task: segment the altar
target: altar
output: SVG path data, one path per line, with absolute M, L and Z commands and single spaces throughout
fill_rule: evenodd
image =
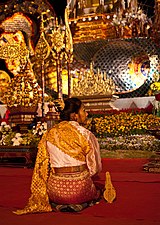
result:
M 155 103 L 155 97 L 153 96 L 150 96 L 146 97 L 142 97 L 126 98 L 120 98 L 115 100 L 114 105 L 114 106 L 120 110 L 125 109 L 135 108 L 139 108 L 139 109 L 148 107 L 150 104 L 154 105 Z
M 147 97 L 143 97 L 125 98 L 115 98 L 115 101 L 112 101 L 112 105 L 115 107 L 113 108 L 119 110 L 126 109 L 135 108 L 139 108 L 139 109 L 148 107 L 150 104 L 154 105 L 155 103 L 155 97 L 153 96 L 149 96 Z M 5 113 L 7 109 L 6 105 L 0 105 L 0 118 L 1 120 L 5 118 Z M 40 104 L 37 110 L 37 116 L 41 116 L 41 107 Z M 49 104 L 45 103 L 45 114 L 47 114 L 48 110 L 48 105 Z M 105 110 L 104 104 L 102 110 Z M 108 110 L 108 107 L 105 109 Z

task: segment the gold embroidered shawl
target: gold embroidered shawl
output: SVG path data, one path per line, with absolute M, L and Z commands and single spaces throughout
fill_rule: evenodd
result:
M 57 147 L 62 151 L 74 158 L 85 162 L 85 155 L 89 152 L 90 148 L 88 141 L 85 138 L 76 128 L 67 121 L 64 121 L 56 125 L 50 130 L 45 133 L 39 143 L 36 161 L 33 173 L 31 187 L 31 195 L 27 205 L 24 209 L 13 212 L 18 215 L 40 212 L 48 212 L 52 211 L 51 204 L 50 206 L 47 190 L 47 182 L 49 175 L 49 156 L 46 145 L 48 141 Z

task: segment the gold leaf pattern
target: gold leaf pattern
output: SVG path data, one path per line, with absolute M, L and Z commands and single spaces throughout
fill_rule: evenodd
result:
M 54 30 L 52 34 L 49 36 L 51 36 L 52 46 L 51 45 L 52 49 L 53 49 L 58 53 L 65 47 L 64 43 L 64 39 L 63 35 L 60 30 L 61 29 L 56 29 L 58 30 Z
M 36 46 L 35 51 L 36 58 L 40 60 L 45 60 L 47 57 L 48 59 L 48 57 L 50 53 L 50 47 L 47 41 L 43 32 L 42 32 L 40 36 L 39 40 Z
M 19 44 L 8 44 L 4 46 L 0 46 L 0 58 L 5 59 L 15 59 L 23 57 L 26 57 L 29 53 L 26 47 L 25 46 L 25 45 L 20 46 Z
M 63 121 L 50 130 L 46 139 L 62 151 L 67 154 L 76 159 L 81 161 L 85 161 L 85 157 L 88 152 L 89 152 L 90 148 L 89 144 L 85 137 L 72 125 L 68 122 L 67 121 Z M 69 133 L 70 138 L 68 139 L 66 138 L 68 135 Z
M 32 178 L 31 191 L 31 197 L 30 197 L 27 205 L 24 209 L 15 211 L 14 213 L 18 215 L 26 214 L 30 213 L 41 212 L 48 212 L 52 211 L 52 209 L 49 203 L 49 199 L 47 191 L 47 185 L 48 175 L 49 158 L 48 154 L 46 150 L 46 138 L 47 132 L 46 132 L 39 143 L 37 156 Z

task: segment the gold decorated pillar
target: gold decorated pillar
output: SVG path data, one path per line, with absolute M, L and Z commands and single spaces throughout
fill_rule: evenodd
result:
M 51 31 L 53 32 L 50 34 L 51 40 L 51 51 L 54 61 L 55 59 L 56 64 L 57 82 L 57 87 L 58 99 L 63 99 L 62 86 L 62 62 L 64 55 L 64 47 L 65 49 L 64 41 L 64 35 L 65 35 L 58 23 L 56 25 L 56 29 Z
M 71 75 L 70 64 L 72 63 L 73 59 L 73 41 L 71 31 L 69 26 L 69 22 L 68 19 L 69 13 L 68 8 L 66 8 L 65 13 L 65 23 L 66 27 L 65 32 L 65 56 L 67 64 L 68 78 L 68 97 L 71 97 Z
M 40 37 L 36 46 L 35 51 L 35 56 L 37 60 L 41 66 L 41 79 L 42 95 L 42 119 L 44 116 L 44 102 L 45 86 L 45 59 L 47 59 L 50 53 L 50 47 L 45 37 L 44 28 L 44 22 L 43 15 L 46 13 L 42 13 L 41 16 L 41 22 Z
M 58 99 L 63 99 L 62 86 L 62 63 L 61 63 L 63 56 L 61 56 L 61 52 L 56 52 L 56 64 L 57 78 L 57 87 Z

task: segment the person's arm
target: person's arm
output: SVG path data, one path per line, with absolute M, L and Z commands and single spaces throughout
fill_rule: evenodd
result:
M 91 133 L 90 134 L 88 138 L 90 139 L 88 139 L 90 147 L 91 148 L 89 152 L 86 157 L 87 167 L 88 165 L 89 171 L 91 176 L 93 176 L 97 174 L 102 170 L 102 166 L 100 153 L 100 149 L 99 144 L 96 137 Z

